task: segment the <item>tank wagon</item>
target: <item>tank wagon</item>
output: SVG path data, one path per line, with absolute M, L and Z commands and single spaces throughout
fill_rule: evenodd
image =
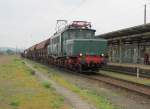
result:
M 49 64 L 53 64 L 59 66 L 59 67 L 63 67 L 81 72 L 86 72 L 90 71 L 94 72 L 99 70 L 98 69 L 103 65 L 106 64 L 105 56 L 106 52 L 107 42 L 105 39 L 95 39 L 95 30 L 93 29 L 91 29 L 91 23 L 84 21 L 73 21 L 72 23 L 66 26 L 62 29 L 58 31 L 52 36 L 48 39 L 42 42 L 31 47 L 24 51 L 25 56 L 28 58 L 45 62 Z

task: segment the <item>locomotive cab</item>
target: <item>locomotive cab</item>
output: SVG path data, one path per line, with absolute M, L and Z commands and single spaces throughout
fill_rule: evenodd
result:
M 76 58 L 76 62 L 75 60 L 76 64 L 75 62 L 77 68 L 83 71 L 97 71 L 98 69 L 99 68 L 106 63 L 104 55 L 106 53 L 107 41 L 104 39 L 74 39 L 72 40 L 68 40 L 67 43 L 67 57 L 72 57 L 73 60 L 75 56 Z

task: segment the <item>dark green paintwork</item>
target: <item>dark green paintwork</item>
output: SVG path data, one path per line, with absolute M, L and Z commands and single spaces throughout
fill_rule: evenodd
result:
M 81 52 L 84 56 L 85 54 L 94 55 L 98 55 L 105 54 L 106 51 L 107 41 L 103 39 L 95 39 L 95 30 L 91 29 L 66 29 L 65 31 L 58 33 L 53 36 L 52 36 L 50 45 L 48 47 L 48 55 L 56 56 L 57 57 L 72 56 L 76 56 L 80 54 Z
M 73 40 L 68 40 L 67 43 L 67 56 L 75 56 L 80 54 L 81 53 L 84 55 L 88 54 L 91 55 L 99 55 L 104 54 L 106 53 L 107 41 L 103 39 L 75 39 Z

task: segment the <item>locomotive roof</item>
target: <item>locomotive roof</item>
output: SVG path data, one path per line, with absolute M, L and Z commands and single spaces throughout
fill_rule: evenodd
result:
M 52 37 L 52 38 L 56 37 L 65 31 L 70 30 L 79 30 L 77 29 L 86 30 L 91 30 L 95 31 L 95 30 L 91 28 L 91 23 L 90 22 L 82 21 L 73 21 L 71 24 L 67 25 L 63 28 L 55 32 L 53 36 Z

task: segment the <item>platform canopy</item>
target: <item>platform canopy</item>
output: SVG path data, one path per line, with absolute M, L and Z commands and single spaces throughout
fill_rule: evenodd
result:
M 141 25 L 140 25 L 132 27 L 119 30 L 110 32 L 108 33 L 101 34 L 96 36 L 98 38 L 102 38 L 109 39 L 119 37 L 130 36 L 140 34 L 146 33 L 150 32 L 150 23 L 147 24 Z

